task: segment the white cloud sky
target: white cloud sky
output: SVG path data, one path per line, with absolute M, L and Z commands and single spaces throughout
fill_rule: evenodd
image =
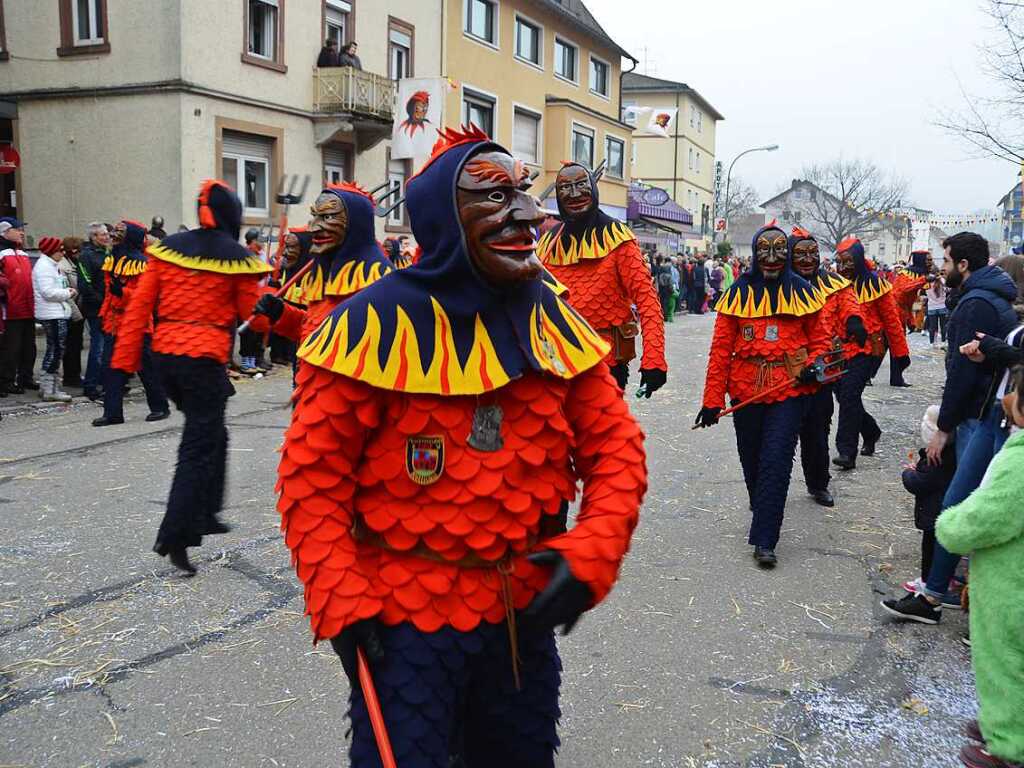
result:
M 943 109 L 962 106 L 961 85 L 971 93 L 992 93 L 992 86 L 982 71 L 978 47 L 993 38 L 992 23 L 977 0 L 716 0 L 700 3 L 683 0 L 586 0 L 588 7 L 613 38 L 642 61 L 637 70 L 643 72 L 645 55 L 652 64 L 647 74 L 684 82 L 697 90 L 727 118 L 719 124 L 716 158 L 727 165 L 737 153 L 752 146 L 779 143 L 779 152 L 750 154 L 738 162 L 733 173 L 754 185 L 764 200 L 790 183 L 804 164 L 843 156 L 865 158 L 910 180 L 910 203 L 945 214 L 992 208 L 1017 179 L 1017 167 L 1005 161 L 975 158 L 964 144 L 932 124 Z

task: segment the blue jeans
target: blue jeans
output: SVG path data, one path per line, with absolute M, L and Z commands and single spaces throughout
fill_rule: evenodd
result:
M 50 319 L 40 321 L 44 328 L 46 339 L 46 346 L 42 364 L 42 373 L 54 375 L 59 372 L 66 342 L 68 330 L 68 319 Z
M 86 370 L 83 383 L 84 392 L 88 395 L 98 391 L 102 367 L 102 362 L 105 343 L 105 336 L 102 331 L 100 317 L 95 317 L 86 318 L 89 334 L 89 347 Z
M 970 419 L 958 426 L 956 434 L 957 469 L 943 499 L 942 510 L 947 509 L 961 503 L 979 487 L 990 462 L 1008 438 L 1008 431 L 1000 426 L 1004 416 L 1001 404 L 993 403 L 988 414 L 982 420 Z M 941 599 L 946 593 L 951 579 L 961 558 L 961 554 L 949 552 L 936 540 L 933 559 L 925 589 L 925 594 L 935 599 Z

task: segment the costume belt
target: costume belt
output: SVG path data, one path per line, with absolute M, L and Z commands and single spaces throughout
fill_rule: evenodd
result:
M 785 360 L 772 360 L 759 356 L 751 357 L 742 359 L 757 366 L 757 372 L 755 376 L 754 383 L 755 391 L 760 392 L 772 385 L 772 370 L 780 368 L 785 368 L 786 364 Z

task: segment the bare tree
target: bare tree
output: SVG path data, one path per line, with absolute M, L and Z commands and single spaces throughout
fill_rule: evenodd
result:
M 1011 0 L 987 0 L 985 11 L 994 22 L 999 37 L 991 44 L 980 47 L 983 66 L 1000 91 L 996 98 L 984 98 L 973 96 L 963 91 L 964 108 L 941 113 L 935 124 L 961 139 L 973 148 L 977 156 L 991 156 L 1019 165 L 1024 162 L 1024 133 L 1022 129 L 1024 114 L 1024 3 Z
M 802 170 L 803 179 L 817 187 L 808 200 L 800 201 L 799 206 L 802 215 L 801 224 L 813 231 L 821 244 L 831 250 L 848 235 L 869 236 L 891 224 L 893 212 L 899 207 L 907 192 L 907 182 L 894 174 L 887 174 L 870 161 L 839 158 L 827 163 L 807 166 Z
M 752 214 L 759 206 L 759 199 L 757 191 L 739 177 L 733 177 L 729 183 L 728 193 L 719 210 L 717 216 L 731 221 L 734 219 Z

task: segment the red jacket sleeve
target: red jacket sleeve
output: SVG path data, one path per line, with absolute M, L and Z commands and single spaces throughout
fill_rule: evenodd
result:
M 367 434 L 380 424 L 380 408 L 376 392 L 369 386 L 308 364 L 299 368 L 291 422 L 282 448 L 276 489 L 282 530 L 297 574 L 304 586 L 305 603 L 316 641 L 336 636 L 345 625 L 377 615 L 384 605 L 369 594 L 368 585 L 356 566 L 357 546 L 351 534 L 356 470 L 361 458 Z M 352 595 L 361 595 L 359 599 L 353 602 Z
M 114 352 L 110 364 L 111 368 L 131 373 L 140 370 L 144 336 L 151 330 L 152 318 L 160 288 L 160 268 L 158 263 L 151 263 L 130 289 L 125 287 L 126 310 L 118 326 Z
M 891 353 L 894 357 L 905 357 L 910 355 L 903 324 L 901 320 L 898 307 L 892 290 L 875 301 L 876 303 L 886 336 L 890 345 Z
M 544 542 L 544 547 L 560 552 L 566 560 L 574 576 L 588 585 L 596 603 L 604 599 L 616 581 L 621 562 L 629 548 L 632 534 L 638 522 L 639 509 L 647 487 L 647 473 L 642 431 L 621 396 L 607 366 L 603 363 L 573 379 L 566 400 L 566 416 L 574 432 L 575 444 L 573 462 L 583 486 L 583 495 L 575 526 L 566 533 Z
M 280 318 L 272 325 L 271 330 L 277 335 L 288 339 L 295 342 L 301 342 L 301 332 L 306 316 L 306 311 L 285 303 L 283 312 Z
M 702 405 L 711 408 L 724 408 L 732 357 L 739 325 L 736 317 L 719 313 L 716 317 L 714 331 L 710 349 Z
M 622 245 L 618 249 L 616 266 L 619 278 L 631 300 L 636 306 L 640 316 L 643 350 L 640 368 L 645 369 L 659 369 L 667 372 L 667 363 L 665 357 L 664 319 L 658 295 L 654 288 L 650 272 L 639 248 L 633 240 Z

